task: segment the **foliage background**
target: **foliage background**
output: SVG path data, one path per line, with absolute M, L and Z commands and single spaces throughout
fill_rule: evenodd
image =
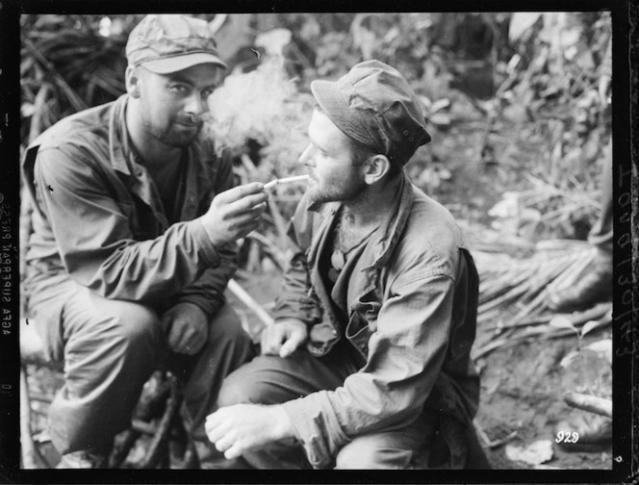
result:
M 609 87 L 611 26 L 609 13 L 521 13 L 285 14 L 199 15 L 211 23 L 223 56 L 229 60 L 230 70 L 226 85 L 211 98 L 212 118 L 210 134 L 236 153 L 239 177 L 266 179 L 298 171 L 297 158 L 306 143 L 305 132 L 313 102 L 307 85 L 317 77 L 337 78 L 358 61 L 375 57 L 400 69 L 421 98 L 434 142 L 418 151 L 407 170 L 416 184 L 448 205 L 457 217 L 529 238 L 554 236 L 584 238 L 598 211 L 597 196 L 599 168 L 610 133 Z M 23 15 L 22 20 L 22 138 L 24 144 L 63 116 L 111 100 L 123 93 L 124 49 L 129 31 L 143 16 Z M 284 216 L 300 193 L 280 193 Z

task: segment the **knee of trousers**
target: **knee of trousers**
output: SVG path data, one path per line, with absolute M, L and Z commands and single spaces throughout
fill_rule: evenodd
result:
M 265 404 L 269 404 L 273 403 L 272 395 L 274 390 L 274 384 L 265 380 L 260 378 L 260 373 L 255 371 L 255 363 L 263 359 L 265 356 L 259 356 L 251 362 L 241 367 L 230 374 L 226 377 L 219 392 L 218 397 L 217 406 L 221 407 L 244 403 Z
M 208 342 L 217 346 L 221 343 L 245 345 L 247 346 L 251 345 L 251 341 L 250 336 L 246 333 L 242 327 L 242 322 L 237 314 L 230 305 L 225 304 L 212 319 L 209 327 L 208 338 Z
M 357 437 L 343 447 L 336 456 L 335 469 L 370 469 L 391 468 L 402 469 L 409 468 L 413 454 L 410 450 L 397 449 L 386 447 L 379 437 L 375 435 Z
M 145 358 L 154 357 L 158 355 L 162 340 L 162 332 L 158 316 L 151 308 L 136 303 L 119 301 L 111 301 L 108 306 L 106 315 L 110 318 L 112 324 L 111 328 L 114 333 L 114 339 L 119 342 L 126 354 L 136 357 Z

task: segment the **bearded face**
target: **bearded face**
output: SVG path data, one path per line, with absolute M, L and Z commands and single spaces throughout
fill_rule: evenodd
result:
M 202 115 L 208 111 L 207 98 L 219 83 L 221 78 L 221 68 L 211 64 L 200 64 L 184 70 L 169 74 L 156 74 L 141 67 L 139 78 L 139 91 L 140 113 L 142 124 L 146 133 L 151 137 L 166 145 L 174 147 L 183 147 L 189 145 L 198 135 L 203 125 Z
M 366 185 L 360 173 L 360 165 L 355 162 L 352 149 L 352 145 L 348 138 L 325 114 L 316 110 L 313 114 L 308 130 L 309 137 L 311 142 L 300 158 L 300 162 L 305 164 L 308 168 L 310 179 L 308 191 L 308 195 L 313 202 L 347 201 L 354 200 L 366 189 Z

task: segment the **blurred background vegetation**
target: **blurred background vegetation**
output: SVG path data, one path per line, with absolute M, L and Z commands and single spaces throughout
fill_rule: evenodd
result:
M 560 237 L 584 238 L 598 211 L 597 196 L 599 167 L 610 132 L 609 94 L 611 25 L 609 13 L 517 13 L 303 14 L 202 15 L 216 33 L 220 51 L 231 67 L 225 86 L 212 96 L 210 134 L 235 153 L 239 178 L 265 179 L 297 172 L 297 159 L 306 142 L 305 130 L 313 104 L 308 85 L 316 77 L 336 78 L 362 59 L 377 58 L 401 70 L 421 98 L 434 142 L 420 149 L 406 169 L 415 183 L 447 205 L 458 218 L 527 238 Z M 26 15 L 22 16 L 22 139 L 24 145 L 47 127 L 68 114 L 115 99 L 124 92 L 123 76 L 126 65 L 124 49 L 129 31 L 143 16 Z M 300 194 L 288 188 L 279 205 L 286 217 Z

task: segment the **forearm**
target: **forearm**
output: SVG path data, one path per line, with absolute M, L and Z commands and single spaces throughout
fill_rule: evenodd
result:
M 220 259 L 215 248 L 210 242 L 199 220 L 188 222 L 174 224 L 162 235 L 152 240 L 134 242 L 130 240 L 125 240 L 103 249 L 104 255 L 100 254 L 101 250 L 67 253 L 65 261 L 71 275 L 79 282 L 106 298 L 140 301 L 154 301 L 173 297 L 186 286 L 190 284 L 200 276 L 205 268 L 217 267 Z

